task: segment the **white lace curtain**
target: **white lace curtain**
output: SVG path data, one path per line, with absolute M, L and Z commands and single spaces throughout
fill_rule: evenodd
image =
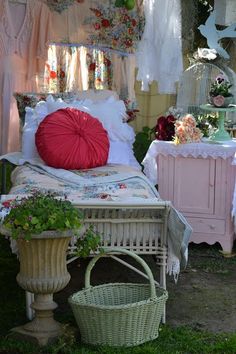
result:
M 149 91 L 149 85 L 154 81 L 158 82 L 159 93 L 168 94 L 176 93 L 176 84 L 183 70 L 181 24 L 181 5 L 180 0 L 144 0 L 145 25 L 144 32 L 136 53 L 137 66 L 138 70 L 137 80 L 142 81 L 141 89 L 145 91 Z

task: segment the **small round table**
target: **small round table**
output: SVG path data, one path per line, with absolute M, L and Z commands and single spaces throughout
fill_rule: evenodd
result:
M 213 106 L 210 104 L 206 104 L 204 105 L 200 105 L 200 109 L 213 112 L 217 112 L 218 114 L 218 128 L 209 138 L 210 140 L 215 141 L 225 141 L 232 140 L 232 139 L 229 133 L 225 130 L 224 126 L 225 116 L 227 112 L 229 112 L 236 111 L 236 106 L 222 107 L 220 107 L 222 108 Z

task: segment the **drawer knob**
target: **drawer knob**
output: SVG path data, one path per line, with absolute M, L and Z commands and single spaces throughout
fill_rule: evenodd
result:
M 210 225 L 210 229 L 213 230 L 215 229 L 215 225 Z

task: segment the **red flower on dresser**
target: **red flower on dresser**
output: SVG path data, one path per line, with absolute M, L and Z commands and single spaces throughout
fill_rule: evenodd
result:
M 167 116 L 162 116 L 157 119 L 157 123 L 155 129 L 156 139 L 158 140 L 171 141 L 173 138 L 175 134 L 175 123 L 176 119 L 173 115 L 169 115 L 166 117 Z

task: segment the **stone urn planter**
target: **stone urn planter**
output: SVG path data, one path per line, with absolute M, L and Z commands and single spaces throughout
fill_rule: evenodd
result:
M 58 337 L 61 333 L 61 325 L 53 319 L 53 311 L 57 306 L 53 299 L 53 294 L 63 289 L 68 283 L 70 279 L 70 275 L 67 270 L 66 261 L 66 254 L 71 237 L 77 236 L 77 256 L 87 256 L 92 250 L 95 251 L 100 241 L 100 237 L 91 228 L 85 229 L 83 222 L 83 214 L 70 201 L 56 197 L 52 194 L 43 194 L 38 192 L 30 196 L 13 200 L 0 228 L 0 232 L 16 241 L 18 249 L 20 265 L 20 271 L 16 278 L 19 285 L 25 290 L 35 295 L 35 301 L 30 305 L 35 312 L 35 317 L 31 322 L 19 327 L 13 328 L 13 331 L 19 335 L 33 339 L 37 341 L 39 345 L 45 345 Z
M 53 310 L 57 308 L 57 304 L 53 300 L 53 294 L 63 289 L 68 283 L 70 279 L 70 275 L 67 270 L 66 261 L 66 254 L 70 240 L 72 236 L 72 231 L 66 231 L 61 232 L 53 231 L 45 231 L 40 234 L 33 235 L 30 241 L 23 239 L 18 239 L 17 243 L 19 255 L 20 270 L 16 278 L 19 285 L 25 290 L 35 295 L 35 300 L 31 306 L 35 311 L 35 316 L 33 320 L 22 326 L 13 328 L 12 331 L 19 335 L 16 336 L 25 337 L 30 340 L 36 340 L 37 343 L 42 346 L 51 342 L 61 335 L 62 332 L 60 323 L 54 320 L 53 314 Z M 10 236 L 9 231 L 2 227 L 0 233 Z

